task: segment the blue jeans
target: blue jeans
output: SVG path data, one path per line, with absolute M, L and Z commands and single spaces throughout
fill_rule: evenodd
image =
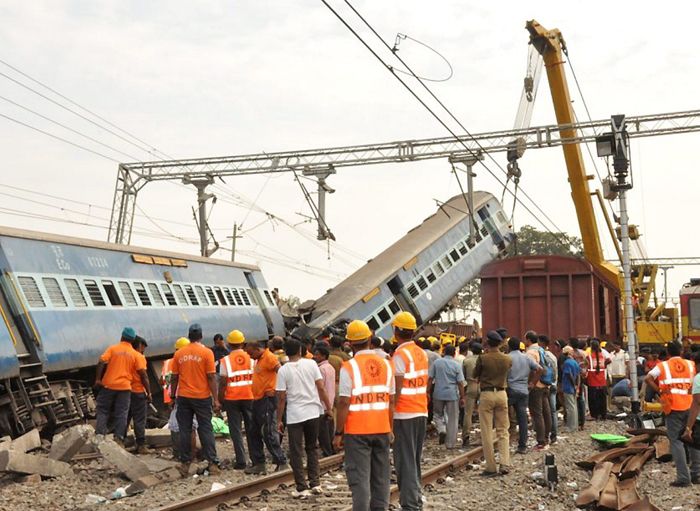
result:
M 286 458 L 280 444 L 280 437 L 277 431 L 276 414 L 277 400 L 275 396 L 270 396 L 253 401 L 253 414 L 251 431 L 248 433 L 250 438 L 249 443 L 250 455 L 253 465 L 259 465 L 265 463 L 264 443 L 271 455 L 274 463 L 278 465 L 286 464 Z
M 528 427 L 528 418 L 527 413 L 529 396 L 528 392 L 523 393 L 508 389 L 508 405 L 513 406 L 516 412 L 518 427 L 518 449 L 527 449 Z
M 212 402 L 211 398 L 200 399 L 181 397 L 177 398 L 177 407 L 176 416 L 180 433 L 180 454 L 182 462 L 187 463 L 192 462 L 192 450 L 191 437 L 193 425 L 193 418 L 196 416 L 198 424 L 198 433 L 202 447 L 202 451 L 205 459 L 212 463 L 219 463 L 216 451 L 215 439 L 211 422 L 212 416 Z
M 670 414 L 666 415 L 665 420 L 667 428 L 667 433 L 670 443 L 672 457 L 677 470 L 676 481 L 682 483 L 691 483 L 691 475 L 693 478 L 700 477 L 700 450 L 689 447 L 690 468 L 688 464 L 685 445 L 680 439 L 685 429 L 688 417 L 688 411 L 672 411 Z
M 585 422 L 586 416 L 586 394 L 587 388 L 585 385 L 581 385 L 581 391 L 577 399 L 578 423 L 579 427 L 583 427 Z
M 133 421 L 133 426 L 136 446 L 140 446 L 145 444 L 145 435 L 148 406 L 148 400 L 145 393 L 134 393 L 132 392 L 130 400 L 130 414 Z
M 128 416 L 131 398 L 131 390 L 114 390 L 103 387 L 99 391 L 96 401 L 96 425 L 95 430 L 97 434 L 103 435 L 107 433 L 109 417 L 113 419 L 112 423 L 114 428 L 114 436 L 123 441 L 126 434 Z
M 557 386 L 553 383 L 550 387 L 550 392 L 549 396 L 551 416 L 551 426 L 550 441 L 557 439 L 558 429 L 557 399 Z

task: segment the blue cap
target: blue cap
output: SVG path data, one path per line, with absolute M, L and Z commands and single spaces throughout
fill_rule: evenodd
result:
M 121 336 L 124 339 L 129 341 L 133 341 L 135 339 L 136 335 L 135 330 L 131 327 L 126 326 L 123 330 Z
M 487 332 L 487 338 L 494 341 L 500 342 L 504 341 L 503 340 L 502 336 L 496 331 L 492 330 Z
M 198 323 L 194 323 L 189 326 L 189 329 L 188 336 L 190 340 L 200 340 L 202 337 L 202 328 L 200 324 Z

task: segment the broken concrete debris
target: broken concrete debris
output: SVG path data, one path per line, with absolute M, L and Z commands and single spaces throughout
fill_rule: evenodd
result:
M 71 427 L 55 436 L 50 449 L 49 458 L 66 462 L 70 461 L 85 445 L 94 435 L 94 430 L 92 426 L 82 424 Z
M 56 477 L 64 475 L 73 474 L 71 467 L 67 463 L 10 449 L 4 451 L 0 451 L 0 471 L 12 472 L 24 474 L 38 474 L 45 477 Z

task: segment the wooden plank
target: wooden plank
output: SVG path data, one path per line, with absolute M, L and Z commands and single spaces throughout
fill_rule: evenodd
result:
M 577 507 L 586 507 L 598 501 L 599 497 L 609 478 L 613 464 L 610 462 L 602 462 L 595 466 L 590 482 L 590 486 L 581 491 L 577 497 L 575 502 Z

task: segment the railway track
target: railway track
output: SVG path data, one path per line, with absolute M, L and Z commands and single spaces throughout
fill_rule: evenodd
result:
M 234 507 L 249 500 L 279 500 L 284 503 L 284 508 L 289 507 L 289 494 L 284 491 L 282 496 L 275 492 L 294 482 L 292 471 L 288 469 L 236 485 L 159 508 L 154 511 L 217 511 Z M 344 478 L 344 473 L 338 472 L 342 467 L 344 457 L 343 453 L 320 459 L 320 469 L 325 482 L 321 484 L 329 488 L 321 495 L 315 496 L 309 501 L 302 500 L 294 501 L 296 509 L 302 510 L 306 507 L 316 510 L 324 508 L 347 511 L 352 510 L 350 491 Z M 482 447 L 478 447 L 425 470 L 422 474 L 423 487 L 435 483 L 483 457 Z M 392 485 L 390 496 L 392 502 L 397 502 L 399 497 L 398 485 Z M 275 502 L 270 501 L 270 508 L 275 509 Z M 330 488 L 331 481 L 334 486 Z M 331 479 L 335 473 L 335 479 Z

